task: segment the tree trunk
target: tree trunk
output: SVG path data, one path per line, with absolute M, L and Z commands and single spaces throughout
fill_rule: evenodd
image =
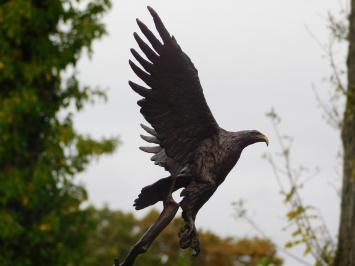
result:
M 349 50 L 347 63 L 348 69 L 348 88 L 346 98 L 346 104 L 343 122 L 342 133 L 342 140 L 344 153 L 342 194 L 341 203 L 341 210 L 340 225 L 338 243 L 338 249 L 335 261 L 335 266 L 355 266 L 355 0 L 351 0 L 350 28 L 349 33 Z

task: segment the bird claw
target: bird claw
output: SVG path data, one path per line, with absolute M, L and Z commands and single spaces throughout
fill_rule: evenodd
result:
M 191 242 L 192 255 L 194 256 L 198 256 L 200 252 L 200 244 L 199 239 L 197 233 L 193 238 Z
M 180 231 L 179 233 L 180 241 L 180 247 L 183 249 L 185 249 L 189 247 L 193 250 L 192 254 L 193 256 L 197 256 L 199 254 L 200 250 L 200 245 L 197 232 L 194 224 L 190 225 L 186 224 Z

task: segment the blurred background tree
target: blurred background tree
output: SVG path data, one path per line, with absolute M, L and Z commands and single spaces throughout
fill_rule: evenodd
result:
M 209 231 L 199 231 L 202 244 L 201 254 L 197 257 L 192 257 L 189 251 L 180 249 L 177 233 L 183 225 L 183 220 L 179 218 L 173 221 L 159 236 L 145 255 L 138 258 L 135 266 L 161 266 L 165 265 L 174 266 L 231 266 L 235 265 L 242 266 L 277 266 L 282 265 L 282 260 L 278 255 L 275 246 L 271 241 L 259 238 L 241 239 L 235 239 L 231 237 L 221 237 Z M 87 266 L 108 265 L 112 265 L 112 259 L 117 255 L 121 258 L 125 256 L 131 246 L 159 216 L 159 212 L 153 209 L 143 217 L 139 219 L 132 214 L 119 211 L 111 211 L 107 207 L 92 213 L 97 223 L 96 230 L 87 242 L 85 254 L 82 265 Z
M 338 194 L 341 199 L 339 226 L 339 233 L 337 237 L 330 234 L 325 221 L 317 206 L 308 205 L 302 196 L 301 191 L 305 186 L 307 181 L 317 173 L 310 173 L 306 167 L 302 166 L 294 167 L 290 156 L 293 138 L 279 131 L 280 117 L 273 109 L 266 115 L 271 119 L 280 149 L 278 153 L 264 155 L 272 167 L 282 195 L 284 204 L 288 210 L 286 214 L 287 220 L 287 229 L 291 229 L 291 240 L 285 244 L 285 248 L 292 248 L 299 245 L 304 245 L 304 255 L 310 254 L 314 260 L 313 264 L 303 261 L 299 262 L 305 265 L 328 265 L 342 266 L 355 264 L 355 137 L 355 0 L 349 0 L 340 8 L 340 13 L 336 15 L 329 13 L 328 17 L 329 41 L 324 45 L 310 32 L 320 46 L 330 64 L 331 74 L 327 80 L 331 89 L 330 98 L 326 101 L 322 100 L 316 92 L 317 99 L 323 112 L 323 116 L 328 124 L 338 131 L 342 144 L 340 155 L 342 167 L 342 180 Z M 243 218 L 265 237 L 268 237 L 247 214 L 242 205 L 235 205 L 238 216 Z M 344 44 L 348 45 L 347 56 L 342 57 L 339 64 L 337 49 Z M 279 160 L 274 158 L 278 156 Z
M 347 62 L 347 88 L 344 93 L 345 97 L 345 109 L 342 122 L 341 134 L 341 138 L 343 146 L 343 177 L 341 199 L 341 212 L 339 233 L 337 254 L 335 260 L 335 266 L 350 265 L 355 265 L 355 0 L 351 0 L 350 4 L 349 25 L 348 38 L 349 46 Z
M 53 0 L 13 0 L 1 1 L 0 10 L 0 180 L 0 266 L 52 265 L 79 265 L 83 255 L 83 244 L 95 225 L 90 209 L 84 209 L 79 206 L 88 198 L 84 187 L 74 182 L 73 177 L 84 170 L 92 159 L 114 152 L 117 142 L 115 138 L 96 140 L 75 131 L 72 120 L 73 113 L 81 110 L 86 102 L 92 102 L 96 97 L 105 98 L 105 91 L 81 86 L 76 76 L 76 64 L 83 50 L 91 52 L 92 42 L 105 34 L 105 28 L 101 21 L 102 16 L 111 8 L 110 0 L 89 1 Z
M 93 41 L 101 38 L 106 32 L 102 20 L 103 15 L 111 8 L 111 0 L 86 1 L 82 0 L 14 0 L 0 2 L 0 223 L 0 265 L 8 266 L 51 265 L 111 265 L 115 256 L 124 257 L 130 247 L 156 218 L 159 213 L 152 211 L 140 219 L 131 214 L 107 209 L 82 208 L 82 204 L 87 199 L 86 188 L 74 181 L 74 176 L 83 171 L 93 159 L 113 152 L 118 143 L 116 137 L 97 140 L 75 131 L 72 120 L 74 113 L 82 110 L 85 105 L 99 99 L 106 99 L 105 91 L 81 85 L 77 77 L 76 64 L 84 50 L 91 54 Z M 354 14 L 355 0 L 351 0 L 350 28 L 346 19 L 336 20 L 333 16 L 329 17 L 332 39 L 325 52 L 328 57 L 333 73 L 330 78 L 334 93 L 328 106 L 320 101 L 327 121 L 336 128 L 342 130 L 344 173 L 343 172 L 342 212 L 337 254 L 335 265 L 350 265 L 355 259 L 354 173 L 354 106 L 355 18 Z M 192 258 L 189 252 L 179 250 L 177 233 L 183 222 L 177 218 L 159 237 L 146 255 L 139 258 L 136 265 L 205 265 L 282 265 L 273 242 L 266 237 L 246 239 L 223 238 L 211 232 L 200 231 L 202 249 L 199 258 Z M 306 254 L 312 253 L 316 265 L 333 265 L 337 247 L 316 209 L 306 204 L 299 193 L 303 185 L 295 177 L 301 176 L 303 170 L 293 168 L 289 160 L 290 149 L 287 138 L 280 135 L 281 152 L 283 156 L 288 186 L 281 190 L 285 203 L 289 208 L 287 214 L 288 223 L 296 227 L 292 232 L 292 238 L 286 245 L 287 249 L 303 243 Z M 339 42 L 350 42 L 347 70 L 340 69 L 333 59 L 332 44 Z M 272 121 L 277 122 L 278 117 L 270 113 Z M 342 106 L 337 105 L 346 101 L 344 116 Z M 346 73 L 348 82 L 342 80 Z M 344 12 L 345 18 L 350 12 Z

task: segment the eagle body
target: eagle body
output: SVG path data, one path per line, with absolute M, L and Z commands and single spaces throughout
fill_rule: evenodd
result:
M 191 160 L 185 164 L 177 175 L 177 180 L 174 191 L 183 187 L 186 189 L 182 191 L 181 196 L 187 197 L 182 203 L 182 210 L 188 209 L 187 205 L 190 204 L 191 197 L 194 196 L 200 201 L 197 205 L 201 207 L 212 195 L 220 184 L 224 181 L 226 177 L 239 159 L 242 152 L 245 147 L 251 144 L 244 135 L 251 134 L 261 134 L 256 131 L 229 132 L 219 127 L 218 133 L 210 137 L 203 140 L 197 148 L 195 153 Z M 142 209 L 164 199 L 171 183 L 171 177 L 161 180 L 165 182 L 157 182 L 152 185 L 143 188 L 141 193 L 135 202 L 136 209 Z M 175 169 L 176 162 L 171 159 L 164 153 L 164 159 L 167 163 L 167 168 Z M 209 193 L 205 192 L 203 197 L 197 197 L 201 187 L 207 187 Z M 263 137 L 255 138 L 254 142 L 264 141 Z M 194 216 L 198 210 L 194 205 Z
M 215 135 L 203 141 L 197 150 L 191 167 L 193 176 L 201 177 L 197 179 L 202 182 L 210 180 L 218 186 L 222 183 L 230 171 L 236 164 L 244 147 L 238 142 L 238 134 L 230 132 L 220 128 L 218 134 Z
M 143 151 L 154 154 L 150 159 L 157 165 L 163 167 L 171 175 L 152 184 L 143 188 L 134 204 L 136 209 L 142 209 L 154 204 L 159 201 L 168 202 L 173 192 L 182 188 L 182 200 L 179 204 L 183 211 L 182 215 L 186 223 L 180 234 L 180 246 L 184 248 L 191 247 L 195 253 L 199 253 L 199 245 L 194 221 L 199 210 L 210 198 L 238 161 L 244 148 L 257 142 L 268 142 L 266 136 L 255 130 L 246 130 L 234 132 L 230 132 L 219 127 L 210 110 L 204 97 L 197 70 L 189 58 L 182 50 L 174 37 L 170 35 L 158 15 L 152 8 L 148 7 L 160 36 L 161 41 L 149 30 L 147 26 L 137 19 L 137 24 L 148 41 L 149 45 L 135 32 L 134 37 L 147 58 L 143 58 L 136 50 L 131 49 L 132 54 L 141 67 L 137 66 L 132 60 L 128 62 L 135 73 L 148 87 L 141 86 L 131 81 L 128 83 L 134 91 L 143 97 L 137 102 L 140 107 L 140 112 L 151 126 L 141 125 L 148 135 L 141 135 L 143 140 L 157 145 L 152 147 L 139 147 Z

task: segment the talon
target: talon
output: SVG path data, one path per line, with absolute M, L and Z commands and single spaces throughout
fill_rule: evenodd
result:
M 200 252 L 200 244 L 197 234 L 196 234 L 194 238 L 193 237 L 191 247 L 193 251 L 192 253 L 192 256 L 198 256 Z
M 185 224 L 185 226 L 181 228 L 178 234 L 179 237 L 182 237 L 184 234 L 185 236 L 188 230 L 187 226 Z
M 183 250 L 191 246 L 193 254 L 191 255 L 196 256 L 200 253 L 199 241 L 196 229 L 194 222 L 190 222 L 180 229 L 179 235 L 180 239 L 180 246 Z
M 200 251 L 199 249 L 193 249 L 192 256 L 196 257 L 196 255 L 197 257 Z
M 192 238 L 189 226 L 185 225 L 180 231 L 179 233 L 180 241 L 180 247 L 183 249 L 185 249 L 191 246 L 191 242 Z
M 200 245 L 197 231 L 195 225 L 195 220 L 193 214 L 192 216 L 190 212 L 183 212 L 183 218 L 185 221 L 185 225 L 181 228 L 179 232 L 180 242 L 180 246 L 183 250 L 189 247 L 192 249 L 192 254 L 193 256 L 197 256 L 200 252 Z
M 185 249 L 189 247 L 190 245 L 191 247 L 191 240 L 189 238 L 185 237 L 183 238 L 181 238 L 180 241 L 180 248 Z

